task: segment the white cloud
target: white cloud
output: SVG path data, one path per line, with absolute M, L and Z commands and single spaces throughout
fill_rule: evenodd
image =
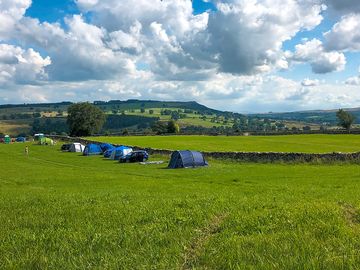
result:
M 114 31 L 122 33 L 127 31 L 136 22 L 142 26 L 141 33 L 136 39 L 142 39 L 136 44 L 143 44 L 142 50 L 145 55 L 144 60 L 148 62 L 153 72 L 163 79 L 176 79 L 183 80 L 187 77 L 203 79 L 209 75 L 204 70 L 214 71 L 216 69 L 222 72 L 238 74 L 252 74 L 272 71 L 274 69 L 285 69 L 289 67 L 281 49 L 283 42 L 292 38 L 301 30 L 310 30 L 320 24 L 323 18 L 321 12 L 326 8 L 318 1 L 304 1 L 288 0 L 282 1 L 254 0 L 250 1 L 240 0 L 215 1 L 218 11 L 210 14 L 193 15 L 191 1 L 183 0 L 165 0 L 154 3 L 144 0 L 128 0 L 124 1 L 110 0 L 95 1 L 83 0 L 77 0 L 78 6 L 85 12 L 92 12 L 92 22 L 99 27 L 104 27 L 110 34 Z M 279 10 L 285 11 L 279 14 Z
M 0 41 L 5 39 L 9 37 L 9 35 L 14 28 L 17 22 L 23 17 L 25 13 L 27 8 L 31 5 L 31 0 L 1 0 L 0 3 Z
M 325 41 L 324 45 L 327 50 L 348 51 L 360 51 L 360 14 L 350 14 L 341 18 L 339 22 L 334 25 L 332 29 L 324 34 Z
M 320 83 L 320 81 L 316 79 L 314 80 L 312 80 L 307 78 L 305 79 L 301 82 L 301 84 L 302 86 L 307 87 L 318 86 Z
M 360 85 L 360 76 L 356 76 L 348 78 L 345 82 L 345 84 L 349 85 L 353 85 L 358 86 Z
M 5 44 L 0 44 L 0 88 L 14 83 L 19 84 L 31 84 L 36 83 L 41 80 L 47 80 L 47 75 L 45 71 L 45 67 L 51 64 L 50 57 L 42 58 L 40 54 L 32 49 L 24 50 L 19 47 L 14 46 Z
M 135 64 L 133 59 L 128 54 L 121 51 L 111 49 L 107 43 L 113 42 L 109 38 L 105 29 L 86 23 L 81 15 L 73 15 L 75 16 L 66 18 L 65 22 L 68 28 L 66 32 L 57 24 L 41 23 L 37 20 L 28 18 L 22 19 L 22 24 L 18 26 L 16 33 L 21 41 L 29 45 L 45 48 L 47 52 L 51 57 L 53 64 L 47 68 L 51 80 L 70 81 L 92 80 L 96 79 L 101 80 L 110 79 L 122 74 L 124 75 L 135 70 Z M 116 44 L 115 38 L 113 46 Z
M 305 43 L 296 45 L 295 48 L 295 53 L 290 57 L 293 61 L 298 62 L 310 63 L 311 66 L 314 73 L 321 74 L 337 71 L 341 71 L 345 69 L 346 61 L 345 55 L 343 53 L 335 52 L 326 52 L 321 41 L 317 39 L 313 39 L 309 41 L 305 41 Z

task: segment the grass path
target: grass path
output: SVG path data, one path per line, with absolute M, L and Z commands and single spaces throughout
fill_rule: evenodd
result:
M 204 252 L 204 247 L 208 242 L 211 237 L 215 234 L 218 233 L 221 226 L 228 214 L 220 213 L 212 217 L 208 224 L 204 227 L 196 231 L 197 235 L 190 243 L 188 247 L 186 247 L 185 252 L 183 256 L 183 263 L 181 269 L 186 270 L 194 269 L 198 263 L 199 256 Z

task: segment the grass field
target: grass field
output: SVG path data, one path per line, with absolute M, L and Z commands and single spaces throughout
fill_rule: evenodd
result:
M 158 165 L 122 164 L 99 157 L 83 157 L 78 154 L 60 153 L 59 146 L 53 147 L 30 145 L 30 157 L 23 156 L 24 144 L 0 145 L 0 269 L 328 269 L 360 269 L 360 213 L 359 191 L 360 167 L 356 165 L 319 165 L 241 164 L 224 161 L 210 160 L 210 167 L 198 169 L 172 170 L 165 169 L 166 164 Z M 168 161 L 168 157 L 159 156 L 152 159 Z
M 161 149 L 186 149 L 206 151 L 241 151 L 250 152 L 254 151 L 263 152 L 295 152 L 314 153 L 337 152 L 360 152 L 360 135 L 291 135 L 289 136 L 251 136 L 247 137 L 241 136 L 237 136 L 233 137 L 229 136 L 161 136 L 125 137 L 93 137 L 89 139 L 117 144 L 145 147 L 151 147 Z
M 180 126 L 200 126 L 208 128 L 224 126 L 225 127 L 230 127 L 234 124 L 234 120 L 229 121 L 229 123 L 225 124 L 222 121 L 221 123 L 211 122 L 211 118 L 215 117 L 212 115 L 207 115 L 207 116 L 206 120 L 201 119 L 202 115 L 198 114 L 190 113 L 186 113 L 187 118 L 180 119 L 177 121 Z M 140 110 L 136 110 L 133 112 L 129 111 L 125 111 L 127 115 L 134 115 L 150 117 L 158 117 L 163 121 L 167 121 L 171 120 L 171 116 L 169 115 L 161 115 L 161 110 L 165 109 L 163 108 L 149 108 L 151 109 L 146 109 L 144 113 L 143 112 L 142 114 Z M 166 108 L 168 109 L 166 110 L 177 111 L 181 108 Z M 153 110 L 153 114 L 149 114 L 149 110 Z M 223 120 L 223 117 L 218 118 L 222 120 Z M 111 113 L 111 111 L 108 112 Z
M 4 120 L 0 121 L 0 133 L 7 134 L 14 136 L 16 136 L 21 133 L 29 133 L 31 128 L 30 125 L 30 121 L 28 120 Z

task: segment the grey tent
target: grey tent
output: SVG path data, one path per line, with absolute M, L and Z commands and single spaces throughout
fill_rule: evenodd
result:
M 186 150 L 187 151 L 176 151 L 172 153 L 171 159 L 169 163 L 168 168 L 192 168 L 206 166 L 208 165 L 202 153 L 199 152 Z
M 85 146 L 80 143 L 72 143 L 69 149 L 69 152 L 74 152 L 83 153 L 85 148 Z

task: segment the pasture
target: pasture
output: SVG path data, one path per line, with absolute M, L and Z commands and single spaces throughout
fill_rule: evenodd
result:
M 343 152 L 360 152 L 360 135 L 325 135 L 317 134 L 315 135 L 300 135 L 278 136 L 143 136 L 105 137 L 91 137 L 87 139 L 99 141 L 133 146 L 150 147 L 160 149 L 168 149 L 172 150 L 187 149 L 193 150 L 231 152 L 237 151 L 242 152 L 289 152 L 312 153 Z
M 100 156 L 84 157 L 77 154 L 59 152 L 60 146 L 51 147 L 30 145 L 30 157 L 23 156 L 24 144 L 0 145 L 0 269 L 192 269 L 360 269 L 360 211 L 359 192 L 360 165 L 252 164 L 243 164 L 210 159 L 210 167 L 198 169 L 172 170 L 165 169 L 166 164 L 157 165 L 122 164 L 104 159 Z M 203 143 L 202 147 L 205 151 L 212 147 L 230 147 L 225 142 L 212 146 L 208 138 Z M 155 156 L 153 160 L 169 160 L 167 156 Z M 347 149 L 345 144 L 340 146 L 333 142 L 340 149 Z M 162 147 L 160 138 L 154 146 Z M 316 149 L 329 149 L 322 145 Z M 134 141 L 139 138 L 124 138 Z

